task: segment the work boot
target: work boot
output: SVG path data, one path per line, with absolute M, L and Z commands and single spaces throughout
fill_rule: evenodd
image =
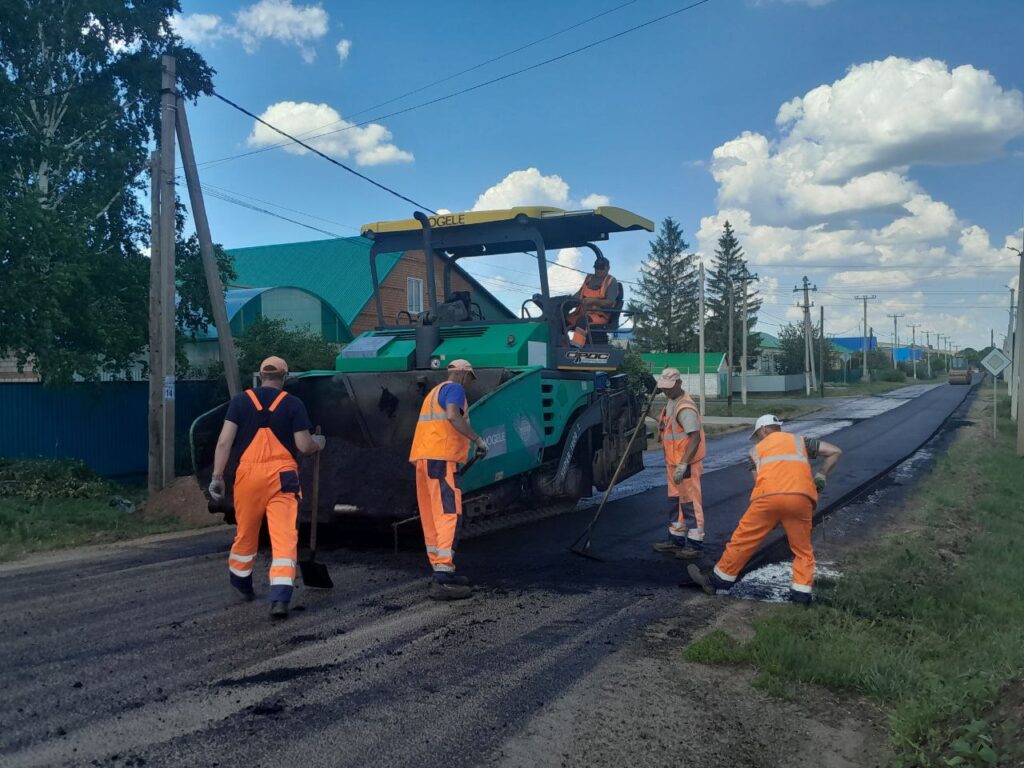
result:
M 287 619 L 289 612 L 289 606 L 287 602 L 281 601 L 275 601 L 271 603 L 270 613 L 271 619 L 278 620 Z
M 703 555 L 702 547 L 702 543 L 697 541 L 688 539 L 685 546 L 681 547 L 677 547 L 677 551 L 673 552 L 676 558 L 687 560 L 694 560 L 699 558 Z
M 453 584 L 463 586 L 471 586 L 468 577 L 457 573 L 435 572 L 434 577 L 433 577 L 436 582 L 444 584 Z
M 810 605 L 812 601 L 812 594 L 809 592 L 803 592 L 791 589 L 789 593 L 789 600 L 793 603 L 806 607 Z
M 696 564 L 691 563 L 687 567 L 687 573 L 692 581 L 696 584 L 701 587 L 704 592 L 709 595 L 715 595 L 717 590 L 713 583 L 710 575 L 704 574 Z
M 685 542 L 681 543 L 677 543 L 674 540 L 658 542 L 653 545 L 653 550 L 659 553 L 674 555 L 677 550 L 681 550 L 685 545 Z
M 448 601 L 465 599 L 472 596 L 472 588 L 467 584 L 443 583 L 433 579 L 430 586 L 429 598 L 440 601 Z
M 255 592 L 251 589 L 247 590 L 239 589 L 238 593 L 241 598 L 243 602 L 252 602 L 255 598 Z

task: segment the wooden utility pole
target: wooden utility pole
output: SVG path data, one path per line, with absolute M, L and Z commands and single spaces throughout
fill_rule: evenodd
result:
M 892 358 L 893 369 L 897 369 L 898 330 L 898 319 L 904 317 L 905 313 L 895 313 L 893 314 L 887 314 L 888 317 L 893 319 L 894 327 Z
M 1014 288 L 1009 287 L 1010 293 L 1009 319 L 1008 324 L 1007 339 L 1004 345 L 1004 350 L 1011 358 L 1011 364 L 1006 380 L 1011 400 L 1010 412 L 1011 420 L 1016 420 L 1016 387 L 1017 365 L 1015 341 L 1015 311 Z
M 863 362 L 862 381 L 866 383 L 870 383 L 870 372 L 868 366 L 868 350 L 869 342 L 867 318 L 867 302 L 876 298 L 876 295 L 855 296 L 855 299 L 863 301 Z
M 705 387 L 705 273 L 703 261 L 699 265 L 699 378 L 699 405 L 701 417 L 705 415 L 706 392 Z
M 217 330 L 220 353 L 229 392 L 232 397 L 241 391 L 239 377 L 237 357 L 224 301 L 224 290 L 221 282 L 196 164 L 185 108 L 184 100 L 179 97 L 177 101 L 176 124 L 182 159 L 191 206 L 192 215 L 195 225 L 215 326 Z
M 802 290 L 804 299 L 802 306 L 804 315 L 805 392 L 806 396 L 810 396 L 812 388 L 814 388 L 814 369 L 812 339 L 812 327 L 810 317 L 810 307 L 814 305 L 809 300 L 809 292 L 817 290 L 816 286 L 812 288 L 808 279 L 805 275 L 802 279 L 803 284 L 802 288 L 798 286 L 793 289 L 796 294 Z
M 916 324 L 907 324 L 912 330 L 912 334 L 911 355 L 913 367 L 913 376 L 914 380 L 917 380 L 916 361 L 916 328 L 922 325 L 918 323 Z
M 162 398 L 163 402 L 161 435 L 163 471 L 162 482 L 164 488 L 175 479 L 175 380 L 176 342 L 175 331 L 176 289 L 175 252 L 176 241 L 175 148 L 176 66 L 175 57 L 163 56 L 161 81 L 160 176 L 160 245 L 162 274 L 160 327 L 161 339 L 161 354 L 163 362 Z
M 932 332 L 928 331 L 925 331 L 926 337 L 926 348 L 925 353 L 927 369 L 927 376 L 930 380 L 932 378 L 932 374 L 930 360 L 930 336 Z
M 741 378 L 741 401 L 745 406 L 747 403 L 747 372 L 748 350 L 748 322 L 747 299 L 748 283 L 750 279 L 755 278 L 756 280 L 756 275 L 750 275 L 745 273 L 742 280 L 742 288 L 743 292 L 742 301 L 742 351 L 740 372 Z
M 1016 447 L 1018 456 L 1024 456 L 1024 418 L 1020 418 L 1019 413 L 1020 405 L 1024 396 L 1024 377 L 1021 370 L 1021 363 L 1024 363 L 1024 312 L 1021 307 L 1024 302 L 1024 250 L 1012 248 L 1018 255 L 1019 264 L 1018 275 L 1018 301 L 1016 313 L 1015 344 L 1014 354 L 1015 384 L 1016 401 L 1018 410 Z
M 149 337 L 148 354 L 149 376 L 148 401 L 148 460 L 147 489 L 149 494 L 154 494 L 163 488 L 162 427 L 163 392 L 163 360 L 161 350 L 162 335 L 160 329 L 162 282 L 162 264 L 160 256 L 160 158 L 158 152 L 153 152 L 150 157 L 151 191 L 150 283 L 149 288 Z

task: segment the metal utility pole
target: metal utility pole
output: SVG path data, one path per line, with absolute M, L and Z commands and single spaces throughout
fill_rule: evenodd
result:
M 855 296 L 855 299 L 863 301 L 863 368 L 861 380 L 866 383 L 870 382 L 870 374 L 868 366 L 868 346 L 869 342 L 867 318 L 867 302 L 876 298 L 876 295 L 865 296 Z
M 741 376 L 741 399 L 743 404 L 747 405 L 747 375 L 748 347 L 748 321 L 747 300 L 748 282 L 752 279 L 757 279 L 757 275 L 748 273 L 745 269 L 742 281 L 742 288 L 743 292 L 742 301 L 742 353 L 740 374 Z
M 163 359 L 161 351 L 162 336 L 160 329 L 162 286 L 162 263 L 160 253 L 160 154 L 154 151 L 150 157 L 151 191 L 150 283 L 149 288 L 149 334 L 148 357 L 149 370 L 148 409 L 148 460 L 147 489 L 150 494 L 154 494 L 163 488 L 162 430 L 163 388 Z
M 806 396 L 810 396 L 814 383 L 814 374 L 812 344 L 812 334 L 810 316 L 810 307 L 814 305 L 809 300 L 809 292 L 817 290 L 816 286 L 811 287 L 809 280 L 805 275 L 802 279 L 802 288 L 798 286 L 793 289 L 794 293 L 803 292 L 804 300 L 802 306 L 804 313 L 804 328 L 805 378 L 805 390 Z
M 916 361 L 916 328 L 922 324 L 907 324 L 912 330 L 912 336 L 911 355 L 913 366 L 913 376 L 914 380 L 917 380 Z
M 705 416 L 705 271 L 703 261 L 699 265 L 699 380 L 699 405 L 701 417 Z
M 820 327 L 819 350 L 819 389 L 820 397 L 824 398 L 825 373 L 826 369 L 825 352 L 824 310 L 823 304 L 819 306 L 820 314 Z
M 732 373 L 734 361 L 734 284 L 730 277 L 729 284 L 729 311 L 728 332 L 729 336 L 728 349 L 727 403 L 727 411 L 730 416 L 732 415 L 732 401 L 733 397 L 732 382 Z
M 932 376 L 930 360 L 930 336 L 932 332 L 928 331 L 925 331 L 926 337 L 926 348 L 925 353 L 927 369 L 927 375 L 930 380 Z
M 895 314 L 887 314 L 888 317 L 893 319 L 894 326 L 893 347 L 892 356 L 893 368 L 896 369 L 897 365 L 898 331 L 897 322 L 898 324 L 898 319 L 904 317 L 905 313 L 899 313 Z
M 175 479 L 175 308 L 176 278 L 175 261 L 176 229 L 175 214 L 175 118 L 177 97 L 176 90 L 176 59 L 170 56 L 162 56 L 161 94 L 160 115 L 160 212 L 161 299 L 159 323 L 161 338 L 162 373 L 163 377 L 161 442 L 162 468 L 161 488 L 168 485 Z
M 183 99 L 177 99 L 176 124 L 183 165 L 201 256 L 215 326 L 217 330 L 219 347 L 229 392 L 232 397 L 241 391 L 236 352 L 226 311 L 223 286 L 220 277 L 200 183 Z
M 1011 420 L 1016 420 L 1016 377 L 1018 373 L 1017 365 L 1015 339 L 1015 303 L 1014 299 L 1015 289 L 1008 286 L 1010 294 L 1009 316 L 1007 338 L 1004 344 L 1004 350 L 1011 358 L 1011 365 L 1006 380 L 1011 400 L 1011 406 L 1010 410 Z

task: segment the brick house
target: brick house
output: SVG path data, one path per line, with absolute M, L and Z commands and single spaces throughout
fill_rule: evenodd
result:
M 369 261 L 370 240 L 354 237 L 234 249 L 229 249 L 238 276 L 232 287 L 259 288 L 282 286 L 302 288 L 321 297 L 337 311 L 355 337 L 378 326 Z M 426 292 L 426 263 L 422 250 L 380 255 L 377 262 L 385 323 L 393 324 L 401 310 L 416 314 L 430 306 Z M 452 270 L 452 290 L 470 291 L 487 320 L 514 318 L 514 314 L 464 270 L 456 264 Z M 443 301 L 443 278 L 445 262 L 441 257 L 435 257 L 435 273 L 438 302 Z

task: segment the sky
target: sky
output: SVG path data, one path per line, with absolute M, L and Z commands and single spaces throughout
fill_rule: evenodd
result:
M 455 211 L 534 204 L 576 209 L 612 204 L 659 222 L 670 215 L 681 224 L 691 249 L 709 266 L 725 220 L 735 228 L 765 301 L 757 330 L 771 333 L 801 316 L 793 289 L 805 274 L 817 288 L 814 313 L 823 305 L 827 332 L 850 337 L 862 333 L 860 295 L 869 294 L 868 323 L 883 343 L 892 340 L 892 314 L 899 314 L 899 338 L 942 333 L 961 347 L 1003 343 L 1018 258 L 1006 246 L 1024 247 L 1024 73 L 1019 40 L 1024 4 L 1016 0 L 712 0 L 628 32 L 624 31 L 684 8 L 695 0 L 525 0 L 516 4 L 471 2 L 305 3 L 300 0 L 184 0 L 174 28 L 214 67 L 216 91 L 293 135 L 312 136 L 317 149 L 425 207 Z M 355 235 L 366 222 L 410 217 L 415 206 L 292 144 L 219 100 L 205 97 L 188 111 L 215 240 L 229 248 Z M 513 309 L 537 289 L 536 264 L 525 255 L 476 259 L 468 269 Z M 628 295 L 653 236 L 622 232 L 602 246 Z M 551 266 L 552 287 L 575 291 L 582 275 Z M 588 270 L 591 260 L 573 249 L 557 253 L 558 263 Z M 533 66 L 616 34 L 612 39 L 540 66 Z

